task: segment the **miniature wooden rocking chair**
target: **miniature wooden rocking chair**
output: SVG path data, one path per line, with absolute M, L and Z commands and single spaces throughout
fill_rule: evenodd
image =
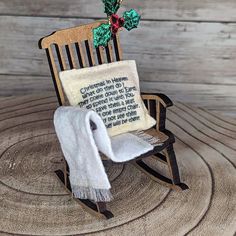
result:
M 92 29 L 97 27 L 105 21 L 99 21 L 89 24 L 57 31 L 43 38 L 39 42 L 39 48 L 46 50 L 47 57 L 59 104 L 64 106 L 66 103 L 66 99 L 60 82 L 58 73 L 68 69 L 90 67 L 100 64 L 113 62 L 122 60 L 122 56 L 118 33 L 108 45 L 108 46 L 104 48 L 100 47 L 95 50 L 92 43 L 93 36 Z M 174 135 L 169 131 L 165 129 L 166 108 L 173 105 L 170 99 L 163 94 L 150 94 L 144 93 L 142 97 L 147 108 L 150 114 L 157 122 L 156 126 L 146 132 L 154 136 L 158 136 L 163 141 L 163 145 L 157 146 L 151 151 L 131 161 L 136 167 L 155 181 L 162 183 L 175 190 L 183 190 L 188 189 L 188 186 L 180 181 L 179 172 L 173 147 L 175 140 Z M 95 203 L 87 199 L 75 199 L 86 209 L 99 216 L 102 216 L 108 219 L 114 216 L 109 210 L 107 210 L 105 202 L 97 202 Z M 169 177 L 164 176 L 159 173 L 147 165 L 143 160 L 144 157 L 155 156 L 156 160 L 160 161 L 168 166 L 169 173 Z M 64 159 L 64 169 L 55 171 L 56 174 L 65 186 L 67 190 L 71 191 L 69 179 L 69 167 Z M 91 123 L 91 129 L 97 129 L 92 125 Z

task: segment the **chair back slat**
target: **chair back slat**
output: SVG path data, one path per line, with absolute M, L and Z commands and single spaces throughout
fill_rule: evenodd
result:
M 61 105 L 65 104 L 65 97 L 63 91 L 62 86 L 60 81 L 58 72 L 57 67 L 55 61 L 55 57 L 54 59 L 53 52 L 51 46 L 50 46 L 46 49 L 46 53 L 47 55 L 48 61 L 52 76 L 55 88 L 58 99 L 59 104 Z
M 115 35 L 113 40 L 115 53 L 116 57 L 116 61 L 120 61 L 122 58 L 122 53 L 120 45 L 119 36 L 117 35 Z
M 86 66 L 85 63 L 84 55 L 82 49 L 82 44 L 77 42 L 76 44 L 75 42 L 75 46 L 78 59 L 80 67 L 80 68 L 84 68 Z
M 55 49 L 58 60 L 58 62 L 60 66 L 61 71 L 63 71 L 67 69 L 66 63 L 64 57 L 63 53 L 62 48 L 61 46 L 55 45 Z
M 76 61 L 75 63 L 75 58 L 72 46 L 70 43 L 69 45 L 65 45 L 67 55 L 69 64 L 70 65 L 70 69 L 74 69 L 77 68 Z
M 104 62 L 104 47 L 103 49 L 100 45 L 97 49 L 96 47 L 96 52 L 97 56 L 98 64 L 103 64 Z
M 91 45 L 91 42 L 88 40 L 86 40 L 85 43 L 86 53 L 87 51 L 88 62 L 90 67 L 95 65 L 95 62 L 93 49 Z
M 107 59 L 107 62 L 110 63 L 114 61 L 113 54 L 112 45 L 111 47 L 111 43 L 110 41 L 106 47 L 105 47 Z
M 92 29 L 98 27 L 101 23 L 105 23 L 107 21 L 97 21 L 89 24 L 57 31 L 48 36 L 42 38 L 39 42 L 39 47 L 46 50 L 47 55 L 50 68 L 52 76 L 58 99 L 60 105 L 65 105 L 65 97 L 59 77 L 59 72 L 70 69 L 79 68 L 90 67 L 101 64 L 105 63 L 109 63 L 122 60 L 122 54 L 119 41 L 119 33 L 109 42 L 107 48 L 99 47 L 95 49 L 93 43 L 93 34 Z

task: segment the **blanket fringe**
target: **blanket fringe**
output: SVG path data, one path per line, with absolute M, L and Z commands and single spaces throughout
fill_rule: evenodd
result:
M 111 193 L 109 189 L 96 189 L 89 187 L 73 186 L 72 184 L 72 191 L 74 195 L 75 198 L 85 199 L 89 199 L 94 201 L 97 202 L 108 202 L 112 200 L 113 198 Z
M 148 134 L 141 130 L 136 130 L 138 131 L 130 132 L 133 134 L 142 139 L 150 144 L 154 146 L 158 146 L 164 144 L 162 143 L 161 143 L 159 138 Z

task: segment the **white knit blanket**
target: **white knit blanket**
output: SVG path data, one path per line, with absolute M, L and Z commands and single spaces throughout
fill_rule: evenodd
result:
M 69 167 L 70 173 L 69 178 L 73 194 L 77 198 L 94 200 L 95 201 L 110 201 L 112 198 L 110 191 L 111 186 L 104 168 L 99 152 L 103 153 L 108 158 L 115 162 L 122 162 L 130 160 L 155 148 L 152 144 L 157 142 L 158 140 L 149 135 L 145 135 L 141 132 L 131 133 L 127 133 L 115 136 L 111 138 L 108 136 L 106 128 L 102 120 L 98 114 L 91 110 L 71 106 L 69 107 L 59 107 L 54 114 L 54 123 L 56 132 L 64 155 Z M 90 125 L 91 121 L 96 125 L 96 129 L 92 130 Z

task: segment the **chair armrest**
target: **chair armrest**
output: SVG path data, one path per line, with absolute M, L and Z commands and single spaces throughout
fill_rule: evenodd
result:
M 165 108 L 173 106 L 173 102 L 171 100 L 167 95 L 160 93 L 141 93 L 142 98 L 145 99 L 149 99 L 158 100 Z
M 165 95 L 160 93 L 141 93 L 142 98 L 146 107 L 147 107 L 149 113 L 156 121 L 156 123 L 155 128 L 160 131 L 165 131 L 166 112 L 166 108 L 169 107 L 173 106 L 173 102 Z

